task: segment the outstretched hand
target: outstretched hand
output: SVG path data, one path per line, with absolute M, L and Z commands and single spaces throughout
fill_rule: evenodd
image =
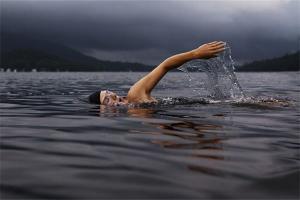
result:
M 220 41 L 215 41 L 213 42 L 204 44 L 197 48 L 193 50 L 192 51 L 193 54 L 195 59 L 208 59 L 214 57 L 216 57 L 218 53 L 219 53 L 225 50 L 225 44 L 227 43 Z

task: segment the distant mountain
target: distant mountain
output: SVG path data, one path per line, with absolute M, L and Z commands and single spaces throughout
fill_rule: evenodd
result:
M 300 69 L 300 53 L 298 50 L 297 52 L 285 55 L 281 57 L 257 61 L 252 62 L 238 67 L 236 71 L 267 71 L 299 71 Z
M 83 64 L 85 62 L 80 61 L 81 64 L 67 60 L 58 56 L 49 54 L 37 49 L 15 49 L 15 50 L 4 52 L 1 51 L 1 67 L 5 69 L 9 68 L 11 69 L 15 69 L 19 71 L 31 71 L 32 69 L 36 69 L 39 71 L 84 71 L 87 67 L 91 70 L 92 65 L 88 65 L 82 66 Z M 99 64 L 97 68 L 100 68 Z M 96 69 L 96 64 L 95 67 Z
M 1 51 L 0 68 L 5 68 L 16 69 L 19 71 L 30 71 L 34 69 L 45 71 L 148 71 L 152 69 L 152 67 L 137 63 L 121 62 L 103 61 L 83 54 L 73 49 L 60 44 L 54 43 L 54 42 L 36 39 L 25 36 L 10 33 L 2 32 L 0 36 L 1 40 Z

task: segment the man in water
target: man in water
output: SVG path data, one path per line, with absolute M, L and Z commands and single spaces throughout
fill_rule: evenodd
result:
M 204 44 L 197 48 L 190 51 L 178 54 L 170 57 L 165 60 L 153 70 L 134 84 L 130 89 L 127 96 L 122 97 L 113 92 L 106 90 L 99 91 L 94 93 L 89 96 L 89 102 L 93 103 L 105 105 L 124 105 L 130 103 L 147 103 L 158 102 L 155 98 L 151 96 L 151 92 L 157 84 L 163 77 L 167 72 L 178 67 L 179 67 L 185 63 L 194 59 L 208 59 L 214 57 L 219 53 L 225 50 L 225 43 L 221 41 L 215 41 L 213 42 Z

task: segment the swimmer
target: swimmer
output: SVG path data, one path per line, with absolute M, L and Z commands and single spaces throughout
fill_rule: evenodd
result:
M 155 103 L 158 101 L 153 97 L 151 96 L 151 92 L 153 89 L 164 76 L 167 72 L 171 70 L 179 67 L 185 63 L 194 59 L 207 59 L 212 58 L 217 56 L 217 54 L 225 50 L 225 43 L 221 41 L 215 41 L 208 43 L 204 44 L 197 48 L 190 51 L 174 55 L 166 59 L 149 73 L 142 78 L 133 85 L 128 92 L 127 96 L 119 96 L 115 93 L 111 91 L 107 90 L 98 91 L 94 93 L 89 96 L 89 102 L 104 105 L 116 106 L 119 105 L 125 105 L 131 103 Z

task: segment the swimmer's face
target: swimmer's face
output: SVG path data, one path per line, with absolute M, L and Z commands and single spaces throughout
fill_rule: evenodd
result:
M 100 92 L 100 101 L 102 105 L 122 105 L 126 103 L 126 99 L 125 97 L 121 97 L 117 95 L 116 94 L 116 93 L 106 90 L 104 90 Z

